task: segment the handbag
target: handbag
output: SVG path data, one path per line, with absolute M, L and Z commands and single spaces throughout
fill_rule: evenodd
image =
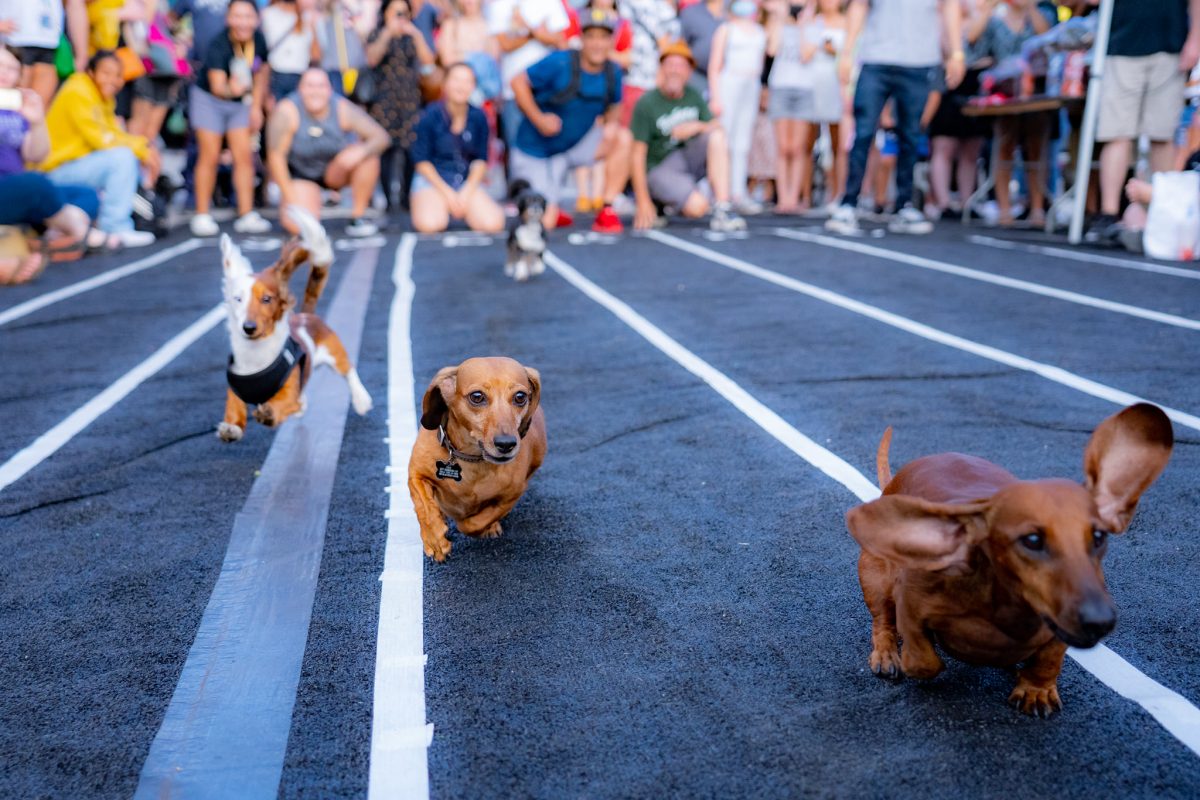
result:
M 378 94 L 377 80 L 373 70 L 367 69 L 357 73 L 357 79 L 350 97 L 355 102 L 364 106 L 372 104 L 376 101 Z
M 159 14 L 149 27 L 147 37 L 147 53 L 143 60 L 144 66 L 153 77 L 190 77 L 192 68 L 186 58 L 180 56 L 175 42 L 171 36 L 166 18 Z
M 65 33 L 60 37 L 60 41 L 55 53 L 55 68 L 61 82 L 74 73 L 74 53 L 73 48 Z
M 141 57 L 132 47 L 126 46 L 118 47 L 114 52 L 122 67 L 123 78 L 126 83 L 146 75 L 146 69 Z

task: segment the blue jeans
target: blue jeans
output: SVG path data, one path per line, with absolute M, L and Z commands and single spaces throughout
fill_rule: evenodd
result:
M 58 213 L 66 204 L 81 208 L 91 219 L 96 216 L 99 205 L 96 192 L 88 187 L 72 185 L 60 186 L 55 184 L 44 174 L 37 172 L 21 172 L 0 177 L 0 197 L 4 197 L 4 203 L 0 205 L 0 225 L 26 224 L 31 225 L 40 225 Z
M 126 147 L 117 147 L 93 152 L 86 156 L 63 164 L 48 173 L 48 177 L 58 186 L 75 184 L 89 187 L 101 193 L 101 200 L 97 227 L 106 233 L 118 233 L 133 230 L 132 212 L 134 195 L 137 191 L 139 178 L 139 162 L 133 151 Z
M 855 141 L 851 152 L 844 205 L 857 206 L 869 154 L 883 109 L 889 99 L 893 99 L 899 142 L 899 150 L 896 169 L 897 209 L 912 201 L 913 168 L 917 160 L 920 134 L 920 120 L 933 85 L 935 67 L 916 68 L 871 64 L 865 64 L 861 70 L 854 97 Z

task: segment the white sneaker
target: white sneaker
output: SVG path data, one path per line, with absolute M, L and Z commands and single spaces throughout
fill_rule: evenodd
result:
M 196 214 L 191 220 L 189 225 L 191 233 L 196 237 L 210 237 L 217 236 L 220 231 L 219 227 L 211 215 L 212 214 Z
M 148 246 L 152 244 L 156 241 L 156 236 L 151 232 L 135 230 L 128 230 L 115 233 L 114 235 L 119 241 L 122 247 L 129 248 L 134 248 Z
M 379 229 L 377 225 L 370 221 L 362 218 L 357 218 L 351 220 L 344 228 L 345 235 L 349 237 L 358 238 L 373 236 L 379 234 Z
M 764 209 L 762 204 L 751 198 L 747 197 L 734 202 L 734 207 L 739 214 L 743 216 L 755 216 L 761 214 Z
M 923 213 L 910 205 L 906 205 L 895 214 L 887 229 L 893 233 L 919 235 L 928 234 L 933 231 L 933 223 L 929 221 Z
M 837 234 L 851 236 L 859 235 L 861 231 L 858 221 L 858 217 L 856 209 L 848 205 L 842 205 L 833 211 L 831 216 L 825 223 L 826 230 Z
M 714 207 L 710 221 L 710 229 L 719 232 L 726 232 L 745 231 L 747 226 L 745 220 L 732 211 L 728 204 L 722 203 Z
M 236 219 L 233 225 L 235 232 L 246 234 L 264 234 L 269 232 L 273 229 L 271 223 L 265 219 L 256 211 L 252 210 Z

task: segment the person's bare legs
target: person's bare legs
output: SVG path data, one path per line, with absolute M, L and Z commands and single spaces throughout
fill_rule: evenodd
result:
M 1034 115 L 1025 131 L 1022 149 L 1029 195 L 1029 223 L 1040 228 L 1045 222 L 1044 174 L 1042 159 L 1043 141 L 1048 121 L 1043 115 Z
M 998 224 L 1005 227 L 1013 225 L 1013 218 L 1011 208 L 1011 191 L 1012 165 L 1017 145 L 1015 125 L 1006 120 L 1001 120 L 997 127 L 997 134 L 1001 139 L 997 152 L 999 161 L 993 165 L 995 184 L 994 189 L 999 213 Z
M 143 98 L 135 97 L 132 102 L 132 113 L 127 127 L 129 133 L 144 136 L 153 143 L 158 136 L 167 117 L 168 106 L 159 106 Z
M 1131 159 L 1132 142 L 1128 139 L 1115 139 L 1104 144 L 1100 154 L 1100 179 L 1101 213 L 1116 216 L 1120 211 L 1121 194 L 1126 181 Z
M 1151 142 L 1150 155 L 1150 164 L 1152 172 L 1157 172 L 1170 171 L 1175 157 L 1176 148 L 1173 142 L 1167 141 L 1162 142 Z
M 703 217 L 709 214 L 711 207 L 708 201 L 703 194 L 697 191 L 693 191 L 688 197 L 680 211 L 683 216 L 689 218 L 698 218 Z
M 438 190 L 431 188 L 426 188 L 413 193 L 410 198 L 411 217 L 413 228 L 419 233 L 435 233 L 443 231 L 448 227 L 450 216 L 446 201 Z
M 960 201 L 963 207 L 962 211 L 965 215 L 969 210 L 966 206 L 968 201 L 977 189 L 978 165 L 984 143 L 984 139 L 977 137 L 962 140 L 958 143 L 957 164 L 957 178 Z
M 375 187 L 379 180 L 380 168 L 380 160 L 378 156 L 373 156 L 360 161 L 351 171 L 348 182 L 351 192 L 351 217 L 357 219 L 362 217 L 370 203 Z
M 76 206 L 65 205 L 54 215 L 44 221 L 48 230 L 56 232 L 62 236 L 73 239 L 82 240 L 86 235 L 90 226 L 90 220 L 86 212 Z
M 307 211 L 316 219 L 321 219 L 322 196 L 321 187 L 315 182 L 297 179 L 291 181 L 292 196 L 288 205 L 297 206 Z M 299 234 L 299 229 L 287 213 L 280 213 L 280 220 L 284 229 L 292 234 Z
M 630 130 L 626 128 L 617 128 L 611 136 L 605 158 L 605 176 L 603 200 L 606 205 L 612 203 L 618 195 L 624 191 L 630 177 L 633 138 Z
M 254 170 L 249 128 L 230 129 L 226 134 L 233 161 L 233 182 L 237 197 L 237 209 L 239 217 L 247 214 L 254 209 Z
M 932 149 L 930 161 L 930 186 L 933 200 L 932 204 L 939 212 L 948 209 L 950 202 L 950 194 L 952 166 L 960 146 L 959 140 L 948 136 L 937 136 L 932 139 Z
M 505 217 L 502 209 L 486 193 L 482 188 L 477 188 L 470 196 L 467 202 L 465 221 L 471 230 L 484 233 L 497 233 L 505 229 Z
M 195 134 L 197 141 L 197 159 L 194 171 L 195 210 L 197 214 L 208 214 L 210 211 L 223 138 L 221 134 L 206 130 L 196 129 Z
M 54 64 L 37 63 L 24 68 L 21 79 L 21 85 L 25 88 L 30 88 L 42 98 L 43 106 L 47 111 L 59 84 L 57 70 Z
M 842 127 L 840 123 L 829 123 L 829 132 L 833 162 L 833 184 L 827 183 L 827 196 L 824 201 L 828 205 L 835 202 L 840 203 L 840 199 L 844 195 L 848 166 L 848 151 L 842 146 L 841 137 Z
M 799 184 L 795 179 L 793 164 L 796 158 L 798 130 L 799 121 L 788 119 L 779 119 L 775 121 L 777 153 L 776 171 L 777 175 L 777 203 L 776 210 L 780 213 L 794 213 L 797 209 L 799 198 Z
M 726 135 L 722 128 L 718 127 L 709 132 L 707 144 L 707 177 L 717 203 L 728 203 L 730 199 L 730 159 Z
M 799 210 L 804 211 L 811 207 L 812 190 L 814 133 L 819 131 L 819 126 L 806 121 L 800 121 L 799 126 L 795 173 L 799 189 Z

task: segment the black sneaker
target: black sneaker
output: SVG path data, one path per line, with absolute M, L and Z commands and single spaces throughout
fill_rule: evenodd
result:
M 1093 243 L 1110 244 L 1119 231 L 1113 229 L 1119 226 L 1118 216 L 1109 214 L 1099 214 L 1093 218 L 1084 236 L 1086 242 Z

